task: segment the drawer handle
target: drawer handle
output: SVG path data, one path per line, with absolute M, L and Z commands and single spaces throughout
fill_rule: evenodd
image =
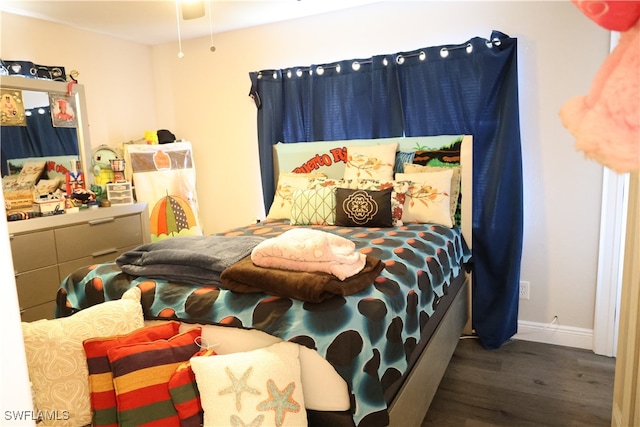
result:
M 117 252 L 117 249 L 115 248 L 109 248 L 111 249 L 106 249 L 101 251 L 95 252 L 91 254 L 93 258 Z
M 105 223 L 113 222 L 116 219 L 113 217 L 109 217 L 107 218 L 98 219 L 96 220 L 92 220 L 88 222 L 90 226 L 97 225 Z

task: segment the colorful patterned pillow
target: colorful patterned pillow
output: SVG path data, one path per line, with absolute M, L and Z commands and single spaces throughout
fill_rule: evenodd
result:
M 178 366 L 189 359 L 201 349 L 198 343 L 201 333 L 201 327 L 197 327 L 169 339 L 137 344 L 126 345 L 109 349 L 107 353 L 113 372 L 119 423 L 121 427 L 133 427 L 142 425 L 146 423 L 156 423 L 156 425 L 179 425 L 178 413 L 174 407 L 169 393 L 168 382 Z
M 360 189 L 378 191 L 384 190 L 388 188 L 392 188 L 391 195 L 391 205 L 393 226 L 402 226 L 402 217 L 403 207 L 409 183 L 405 181 L 373 180 L 358 180 L 355 188 Z
M 405 167 L 406 164 L 412 164 L 415 156 L 415 152 L 397 152 L 395 162 L 394 169 L 394 173 L 402 173 L 406 172 Z
M 140 298 L 141 293 L 139 288 L 135 287 L 125 292 L 120 300 L 109 301 L 84 309 L 69 317 L 50 320 L 41 320 L 29 323 L 22 323 L 22 329 L 28 368 L 35 399 L 35 404 L 39 411 L 55 414 L 61 414 L 58 418 L 69 417 L 63 421 L 45 417 L 42 425 L 86 426 L 91 423 L 91 405 L 86 358 L 82 344 L 85 339 L 128 333 L 144 326 L 144 322 Z
M 438 172 L 427 172 L 412 174 L 406 174 L 402 173 L 396 174 L 396 179 L 400 181 L 410 181 L 409 188 L 407 192 L 404 206 L 402 219 L 404 223 L 433 223 L 440 224 L 447 227 L 453 227 L 453 223 L 451 215 L 450 191 L 453 169 L 448 168 Z
M 290 221 L 291 225 L 335 225 L 335 220 L 336 204 L 335 193 L 336 187 L 322 187 L 318 189 L 306 189 L 296 190 L 293 194 Z
M 199 392 L 194 373 L 191 367 L 191 362 L 188 361 L 181 364 L 172 375 L 168 383 L 169 393 L 180 420 L 180 427 L 199 427 L 203 425 L 203 411 Z M 217 355 L 213 349 L 205 349 L 196 353 L 193 357 L 203 357 Z
M 140 343 L 170 338 L 179 333 L 180 322 L 171 321 L 137 329 L 129 334 L 100 338 L 92 338 L 84 341 L 83 346 L 86 354 L 89 377 L 89 384 L 91 395 L 91 405 L 93 412 L 93 427 L 107 426 L 118 427 L 116 396 L 113 385 L 113 376 L 107 353 L 109 349 L 123 345 Z
M 372 179 L 393 180 L 396 151 L 398 144 L 394 143 L 391 144 L 385 144 L 365 146 L 347 146 L 347 161 L 345 166 L 344 179 Z
M 358 180 L 356 179 L 334 179 L 326 177 L 321 178 L 311 178 L 309 181 L 309 189 L 316 189 L 326 187 L 347 188 L 356 189 Z
M 391 187 L 381 191 L 359 190 L 344 189 L 338 188 L 336 191 L 336 225 L 351 227 L 390 227 L 394 224 L 391 209 Z
M 273 202 L 267 215 L 267 219 L 290 219 L 293 193 L 298 189 L 307 189 L 309 186 L 309 178 L 321 178 L 326 176 L 321 173 L 299 173 L 281 172 L 279 176 Z
M 297 344 L 286 342 L 279 342 L 268 347 L 250 351 L 212 357 L 192 357 L 191 363 L 201 397 L 204 414 L 204 425 L 209 426 L 253 425 L 268 426 L 307 426 L 307 419 L 300 374 L 299 348 Z
M 453 173 L 451 183 L 450 205 L 452 218 L 454 223 L 458 225 L 458 220 L 460 215 L 461 203 L 460 195 L 461 185 L 461 171 L 460 167 L 451 167 Z M 416 164 L 409 164 L 405 164 L 405 173 L 437 172 L 448 169 L 448 166 L 439 167 L 427 166 Z

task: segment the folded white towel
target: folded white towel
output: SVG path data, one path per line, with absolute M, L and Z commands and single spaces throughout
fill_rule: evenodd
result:
M 354 243 L 346 238 L 324 231 L 307 228 L 293 228 L 276 237 L 267 239 L 260 243 L 252 250 L 251 259 L 258 266 L 298 271 L 315 272 L 324 272 L 335 275 L 342 281 L 360 272 L 366 263 L 366 256 L 356 251 Z

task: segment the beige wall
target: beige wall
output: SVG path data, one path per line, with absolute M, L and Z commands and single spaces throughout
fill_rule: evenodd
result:
M 176 134 L 194 142 L 202 222 L 206 232 L 214 232 L 251 222 L 262 214 L 259 188 L 255 106 L 248 96 L 250 71 L 327 62 L 409 50 L 445 43 L 461 43 L 474 36 L 488 37 L 494 28 L 519 39 L 520 95 L 524 175 L 525 221 L 522 280 L 531 281 L 531 299 L 520 303 L 520 320 L 547 323 L 557 314 L 560 326 L 591 330 L 593 326 L 602 168 L 573 149 L 573 141 L 556 114 L 565 100 L 587 92 L 593 77 L 609 50 L 609 33 L 593 24 L 569 2 L 387 2 L 314 17 L 220 34 L 214 37 L 216 53 L 209 52 L 209 37 L 183 42 L 184 59 L 178 60 L 176 44 L 153 47 L 156 93 L 167 95 L 158 116 L 160 122 L 175 121 Z
M 593 329 L 602 168 L 573 149 L 573 139 L 562 126 L 557 113 L 565 100 L 587 92 L 593 77 L 609 51 L 609 33 L 590 22 L 569 1 L 530 2 L 384 2 L 333 13 L 214 35 L 215 53 L 209 52 L 209 37 L 183 42 L 184 59 L 177 59 L 177 43 L 149 47 L 29 18 L 2 13 L 0 56 L 4 59 L 21 59 L 78 70 L 86 88 L 92 144 L 117 145 L 124 141 L 140 138 L 145 129 L 167 128 L 194 144 L 201 218 L 206 234 L 242 225 L 263 216 L 258 168 L 255 106 L 249 96 L 249 71 L 312 64 L 410 50 L 439 44 L 461 43 L 474 36 L 488 37 L 494 28 L 519 39 L 519 55 L 521 120 L 525 189 L 525 230 L 521 280 L 531 281 L 531 300 L 521 301 L 519 320 L 546 323 L 557 315 L 560 326 Z
M 145 129 L 158 130 L 156 115 L 156 94 L 154 90 L 150 47 L 116 39 L 99 34 L 41 20 L 0 12 L 1 35 L 0 40 L 0 57 L 4 60 L 26 60 L 37 64 L 64 66 L 68 75 L 73 69 L 80 72 L 78 79 L 85 87 L 91 142 L 93 146 L 104 144 L 116 146 L 126 141 L 142 138 Z

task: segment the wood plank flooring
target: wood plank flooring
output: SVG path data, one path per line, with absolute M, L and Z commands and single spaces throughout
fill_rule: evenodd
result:
M 615 359 L 596 355 L 591 351 L 518 340 L 512 340 L 497 350 L 485 350 L 476 339 L 461 339 L 421 427 L 484 427 L 493 426 L 526 427 L 556 426 L 560 427 L 579 426 L 610 426 L 613 390 Z

